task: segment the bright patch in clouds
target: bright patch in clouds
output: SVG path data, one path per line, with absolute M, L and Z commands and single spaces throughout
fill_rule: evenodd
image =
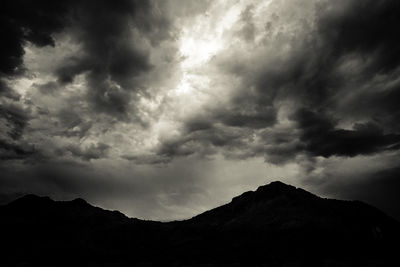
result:
M 195 20 L 182 29 L 182 34 L 179 43 L 179 52 L 182 57 L 181 65 L 182 77 L 176 89 L 177 94 L 190 93 L 197 88 L 195 84 L 209 85 L 206 81 L 202 82 L 203 77 L 200 77 L 196 72 L 201 68 L 215 55 L 226 46 L 226 41 L 224 38 L 224 32 L 230 29 L 237 20 L 241 10 L 240 6 L 237 4 L 228 7 L 220 3 L 214 5 L 212 9 L 206 13 L 197 16 Z M 204 77 L 205 81 L 208 78 Z

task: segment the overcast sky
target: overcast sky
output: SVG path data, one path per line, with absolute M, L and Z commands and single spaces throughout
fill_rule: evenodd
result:
M 0 12 L 0 204 L 27 193 L 46 195 L 59 200 L 81 197 L 93 204 L 109 209 L 117 209 L 129 216 L 148 219 L 167 220 L 187 218 L 227 202 L 234 196 L 275 180 L 286 182 L 325 197 L 362 200 L 381 208 L 390 215 L 400 218 L 400 45 L 400 0 L 306 0 L 227 1 L 173 0 L 160 1 L 52 0 L 4 0 Z

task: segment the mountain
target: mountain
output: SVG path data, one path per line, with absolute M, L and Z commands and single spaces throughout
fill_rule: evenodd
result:
M 280 182 L 273 182 L 254 191 L 247 192 L 235 198 L 229 203 L 198 215 L 188 220 L 163 223 L 129 218 L 117 211 L 108 211 L 91 205 L 81 198 L 70 201 L 54 201 L 47 197 L 28 195 L 0 207 L 0 225 L 1 249 L 0 266 L 257 266 L 400 266 L 396 253 L 400 236 L 400 224 L 377 209 L 359 201 L 345 201 L 321 198 L 306 191 Z

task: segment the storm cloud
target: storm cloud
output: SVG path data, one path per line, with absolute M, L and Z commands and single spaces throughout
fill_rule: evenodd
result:
M 35 192 L 61 198 L 76 196 L 90 198 L 100 205 L 121 209 L 130 215 L 152 218 L 184 218 L 228 200 L 235 194 L 273 179 L 281 179 L 325 195 L 346 198 L 359 198 L 378 206 L 397 216 L 399 208 L 380 198 L 391 186 L 397 188 L 400 140 L 400 2 L 393 0 L 372 1 L 343 0 L 339 1 L 317 0 L 302 2 L 293 0 L 245 1 L 140 1 L 130 0 L 116 1 L 45 1 L 14 0 L 4 2 L 0 13 L 2 42 L 0 46 L 0 165 L 6 176 L 1 182 L 0 198 Z M 129 208 L 131 201 L 141 202 L 141 207 Z M 368 188 L 376 188 L 373 198 L 367 195 Z M 38 181 L 39 187 L 25 181 Z

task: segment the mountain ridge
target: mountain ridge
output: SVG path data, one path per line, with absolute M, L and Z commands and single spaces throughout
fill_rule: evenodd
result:
M 239 195 L 232 198 L 231 201 L 211 209 L 198 214 L 186 219 L 166 221 L 159 221 L 163 223 L 186 221 L 190 220 L 210 211 L 223 207 L 241 200 L 247 197 L 251 198 L 261 194 L 266 195 L 269 197 L 273 196 L 274 194 L 278 195 L 281 193 L 286 194 L 289 192 L 294 193 L 300 193 L 311 198 L 320 199 L 324 199 L 333 201 L 348 202 L 359 203 L 362 205 L 366 205 L 397 221 L 396 219 L 385 213 L 372 205 L 359 200 L 344 200 L 328 198 L 322 198 L 299 187 L 287 184 L 277 180 L 261 186 L 257 187 L 257 189 L 244 192 Z M 32 201 L 37 204 L 40 203 L 60 203 L 69 204 L 67 203 L 76 204 L 82 206 L 88 206 L 106 211 L 123 214 L 126 218 L 147 221 L 154 221 L 156 220 L 140 219 L 142 218 L 131 217 L 118 210 L 111 210 L 96 206 L 79 197 L 69 200 L 54 200 L 48 196 L 42 196 L 34 194 L 26 194 L 14 200 L 0 206 L 0 207 L 16 205 L 18 203 L 24 202 L 31 206 Z
M 317 266 L 331 259 L 341 262 L 360 260 L 364 263 L 376 260 L 383 262 L 396 260 L 396 248 L 393 244 L 400 240 L 400 223 L 370 205 L 357 201 L 345 201 L 321 198 L 302 189 L 279 182 L 274 182 L 233 198 L 231 202 L 182 221 L 163 222 L 149 221 L 128 217 L 117 211 L 111 211 L 96 207 L 79 198 L 69 201 L 55 201 L 47 197 L 28 195 L 0 207 L 0 234 L 7 245 L 1 250 L 5 252 L 6 257 L 0 261 L 3 266 L 19 266 L 15 259 L 30 263 L 34 266 L 46 264 L 61 266 L 57 259 L 70 255 L 66 263 L 75 265 L 79 262 L 87 264 L 91 262 L 115 266 L 135 265 L 152 266 L 203 266 L 200 264 L 215 264 L 210 266 L 247 266 L 278 262 L 276 266 L 284 266 L 289 262 L 294 262 L 294 266 L 301 266 L 305 262 L 317 262 Z M 48 254 L 46 259 L 39 257 L 44 251 Z

